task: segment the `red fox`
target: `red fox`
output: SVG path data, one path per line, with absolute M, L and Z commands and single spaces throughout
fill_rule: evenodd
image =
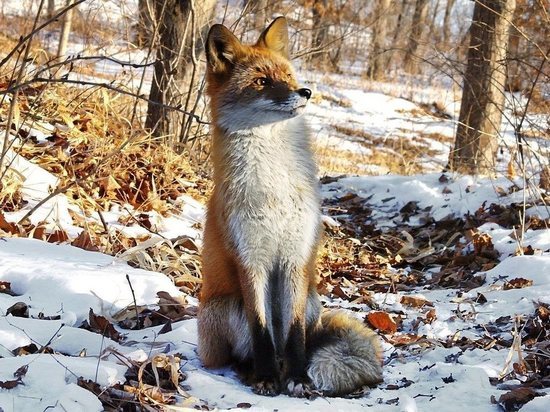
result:
M 244 45 L 223 25 L 214 25 L 210 30 L 206 44 L 207 68 L 207 86 L 213 123 L 212 157 L 214 168 L 214 190 L 208 204 L 203 250 L 203 281 L 198 318 L 198 354 L 205 367 L 215 368 L 234 363 L 251 365 L 251 385 L 255 393 L 273 396 L 282 392 L 295 396 L 304 396 L 314 390 L 330 395 L 347 394 L 362 386 L 380 382 L 382 378 L 381 351 L 376 335 L 359 321 L 338 312 L 321 315 L 315 263 L 321 228 L 320 201 L 316 166 L 313 159 L 308 128 L 301 114 L 311 96 L 311 90 L 299 87 L 289 61 L 288 30 L 285 18 L 279 17 L 268 26 L 255 45 Z

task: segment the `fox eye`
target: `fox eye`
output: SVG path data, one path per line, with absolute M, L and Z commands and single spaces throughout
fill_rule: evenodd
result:
M 258 77 L 255 81 L 255 84 L 259 86 L 265 86 L 267 83 L 267 78 L 263 77 L 259 78 Z

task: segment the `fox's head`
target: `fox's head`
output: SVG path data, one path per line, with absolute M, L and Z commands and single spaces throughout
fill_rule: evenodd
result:
M 289 60 L 287 23 L 285 17 L 278 17 L 266 28 L 254 45 L 243 45 L 232 32 L 220 23 L 211 27 L 206 44 L 207 68 L 207 92 L 210 96 L 213 114 L 218 122 L 247 127 L 271 123 L 290 118 L 302 113 L 311 95 L 311 90 L 299 87 Z

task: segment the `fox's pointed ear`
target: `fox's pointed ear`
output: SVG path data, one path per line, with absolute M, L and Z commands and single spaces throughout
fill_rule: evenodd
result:
M 285 58 L 289 59 L 288 25 L 285 17 L 277 17 L 264 31 L 255 45 L 265 47 L 280 54 Z
M 234 63 L 242 45 L 236 36 L 227 28 L 219 23 L 211 27 L 206 42 L 206 56 L 208 69 L 214 73 L 222 73 L 228 71 Z

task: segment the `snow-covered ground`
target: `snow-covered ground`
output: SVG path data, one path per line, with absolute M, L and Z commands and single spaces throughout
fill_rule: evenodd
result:
M 123 381 L 127 366 L 115 352 L 137 361 L 143 361 L 155 353 L 182 354 L 187 359 L 182 368 L 188 376 L 184 382 L 195 403 L 225 409 L 249 404 L 254 411 L 282 410 L 348 411 L 374 407 L 378 411 L 422 411 L 427 410 L 456 411 L 474 407 L 476 411 L 497 411 L 498 407 L 490 403 L 491 396 L 499 397 L 504 391 L 489 384 L 489 377 L 496 377 L 506 368 L 508 355 L 518 356 L 509 350 L 465 349 L 418 344 L 403 348 L 384 342 L 386 365 L 384 371 L 384 383 L 360 399 L 319 398 L 314 400 L 299 400 L 282 395 L 275 398 L 257 396 L 239 382 L 230 369 L 208 371 L 201 366 L 196 354 L 196 321 L 192 319 L 173 323 L 171 332 L 159 336 L 160 326 L 131 331 L 118 329 L 126 338 L 119 343 L 78 327 L 87 318 L 89 309 L 112 320 L 117 312 L 133 303 L 133 298 L 126 275 L 130 278 L 137 305 L 156 305 L 156 292 L 165 291 L 176 297 L 180 293 L 164 275 L 133 268 L 116 258 L 66 245 L 55 245 L 31 239 L 4 238 L 0 240 L 0 281 L 10 282 L 15 296 L 0 294 L 0 381 L 10 380 L 18 368 L 29 365 L 22 384 L 12 389 L 0 389 L 0 406 L 5 411 L 34 411 L 43 409 L 84 411 L 101 410 L 101 404 L 91 393 L 75 384 L 78 377 L 94 380 L 105 387 Z M 444 339 L 457 335 L 474 339 L 483 337 L 486 332 L 477 325 L 487 325 L 501 317 L 531 314 L 534 309 L 533 302 L 550 302 L 550 230 L 526 231 L 523 246 L 532 245 L 538 252 L 533 256 L 508 256 L 510 250 L 502 233 L 493 237 L 498 248 L 504 253 L 502 262 L 486 274 L 486 281 L 482 286 L 462 294 L 456 289 L 426 289 L 419 287 L 406 295 L 421 296 L 433 304 L 438 317 L 434 322 L 421 326 L 418 334 L 427 340 Z M 411 176 L 351 177 L 324 186 L 325 198 L 351 192 L 370 198 L 369 204 L 377 206 L 376 215 L 370 217 L 382 227 L 392 225 L 389 217 L 410 201 L 418 201 L 420 208 L 431 205 L 434 218 L 439 219 L 452 215 L 460 216 L 478 209 L 484 201 L 502 200 L 492 187 L 499 184 L 507 188 L 506 181 L 493 182 L 469 177 L 458 177 L 445 184 L 453 193 L 441 194 L 442 185 L 436 175 Z M 419 309 L 400 304 L 401 293 L 378 293 L 373 297 L 381 309 L 404 313 L 412 319 L 421 314 Z M 475 318 L 459 318 L 455 315 L 459 307 L 475 300 L 480 292 L 488 302 L 475 308 Z M 32 343 L 52 348 L 56 354 L 42 353 L 15 357 L 11 351 Z M 503 290 L 503 281 L 518 277 L 533 280 L 532 286 L 521 289 Z M 7 309 L 17 302 L 27 303 L 30 318 L 5 316 Z M 547 411 L 549 396 L 533 400 L 522 410 Z M 356 316 L 363 317 L 371 310 L 365 305 L 346 305 L 357 309 Z M 483 227 L 487 233 L 507 232 L 495 224 Z M 504 203 L 513 201 L 522 192 L 515 192 L 514 196 L 503 198 Z M 530 212 L 548 216 L 548 211 L 543 208 Z M 42 320 L 38 317 L 59 316 L 54 320 Z

